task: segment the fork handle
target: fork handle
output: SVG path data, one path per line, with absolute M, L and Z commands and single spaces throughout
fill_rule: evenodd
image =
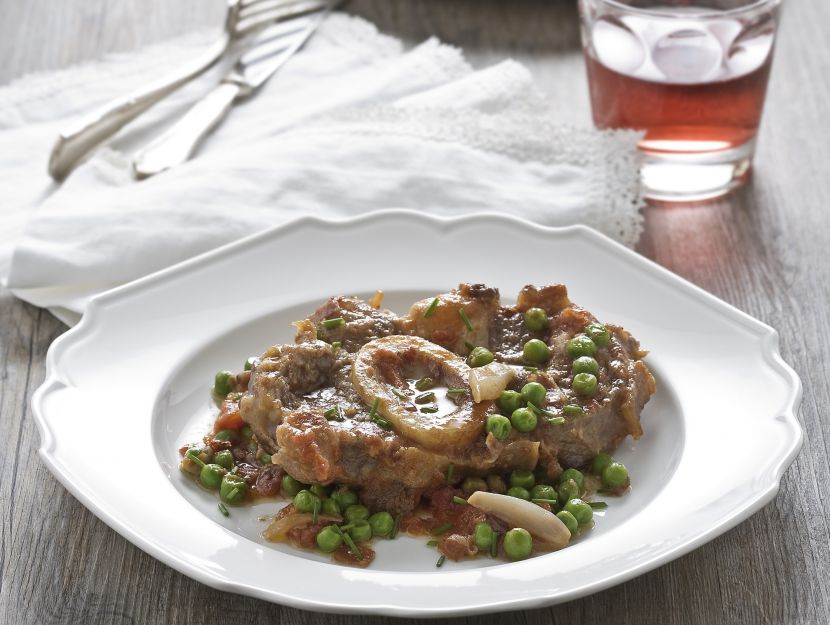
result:
M 61 132 L 51 152 L 48 167 L 49 174 L 56 180 L 62 180 L 82 157 L 129 122 L 187 82 L 205 71 L 218 60 L 227 48 L 230 40 L 226 32 L 212 47 L 178 71 L 163 78 L 127 96 L 112 101 L 100 109 L 80 119 L 77 123 Z
M 142 179 L 160 173 L 187 161 L 201 142 L 220 121 L 226 116 L 234 101 L 244 88 L 234 82 L 223 82 L 196 104 L 175 124 L 157 139 L 136 154 L 133 159 L 133 170 L 137 178 Z

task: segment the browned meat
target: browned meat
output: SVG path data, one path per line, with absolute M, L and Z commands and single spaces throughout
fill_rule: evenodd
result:
M 565 467 L 583 465 L 599 452 L 614 449 L 626 435 L 640 436 L 639 413 L 654 390 L 654 381 L 643 362 L 638 343 L 623 328 L 607 325 L 612 341 L 595 355 L 600 366 L 598 392 L 589 400 L 571 392 L 571 360 L 566 350 L 567 341 L 596 319 L 569 301 L 565 286 L 524 287 L 513 307 L 500 307 L 498 291 L 484 285 L 462 285 L 450 293 L 416 303 L 403 319 L 352 297 L 334 297 L 298 326 L 297 344 L 271 347 L 254 365 L 248 388 L 240 403 L 241 416 L 251 425 L 261 446 L 273 455 L 273 462 L 301 481 L 312 483 L 344 483 L 361 490 L 361 498 L 373 508 L 408 512 L 423 495 L 445 486 L 448 466 L 453 464 L 455 478 L 543 465 L 553 478 Z M 447 386 L 457 386 L 470 345 L 487 345 L 499 361 L 512 365 L 516 374 L 509 387 L 518 390 L 529 381 L 538 381 L 548 389 L 546 407 L 557 415 L 567 403 L 582 405 L 583 415 L 567 417 L 564 425 L 553 425 L 542 419 L 532 433 L 522 434 L 514 430 L 505 442 L 484 433 L 484 418 L 471 410 L 464 430 L 465 445 L 453 444 L 454 438 L 416 431 L 441 421 L 421 412 L 413 399 L 415 378 L 426 374 L 434 378 L 437 394 L 446 394 Z M 390 385 L 383 402 L 395 401 L 412 412 L 403 431 L 385 422 L 356 391 L 352 374 L 357 352 L 365 345 L 375 355 L 364 363 L 382 385 Z M 433 367 L 426 359 L 418 372 L 406 362 L 421 362 L 405 350 L 391 351 L 395 340 L 375 340 L 397 334 L 415 335 L 441 345 L 458 355 L 441 356 L 446 364 Z M 524 368 L 522 347 L 529 338 L 539 338 L 549 344 L 553 356 L 545 367 L 533 372 Z M 545 309 L 551 322 L 540 332 L 529 331 L 522 313 L 532 306 Z M 462 410 L 470 398 L 442 404 L 439 411 Z M 476 406 L 488 413 L 496 410 L 491 401 Z M 346 322 L 322 325 L 323 320 L 340 318 Z M 470 427 L 478 433 L 467 438 Z M 412 345 L 430 345 L 411 340 Z

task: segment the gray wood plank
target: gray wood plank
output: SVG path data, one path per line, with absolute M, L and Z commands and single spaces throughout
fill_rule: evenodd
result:
M 830 158 L 830 130 L 825 113 L 830 94 L 826 74 L 830 59 L 825 33 L 830 17 L 829 4 L 792 0 L 787 5 L 754 176 L 749 186 L 726 200 L 694 206 L 649 209 L 641 252 L 781 331 L 782 354 L 803 376 L 805 445 L 773 502 L 752 518 L 706 546 L 637 579 L 599 594 L 549 609 L 465 619 L 486 625 L 512 620 L 529 625 L 593 623 L 629 625 L 668 624 L 808 624 L 830 622 L 830 522 L 822 504 L 830 498 L 830 437 L 827 424 L 830 370 L 830 264 L 827 260 L 830 182 L 824 171 Z M 175 572 L 141 552 L 97 520 L 53 479 L 36 456 L 38 437 L 28 413 L 28 398 L 43 378 L 46 348 L 65 328 L 51 316 L 0 292 L 0 508 L 0 623 L 118 624 L 193 623 L 380 624 L 394 619 L 319 615 L 214 591 Z M 574 6 L 566 0 L 509 2 L 494 0 L 353 0 L 348 8 L 412 44 L 432 35 L 462 47 L 473 64 L 482 65 L 511 56 L 529 65 L 543 88 L 572 90 L 572 109 L 583 112 L 586 101 Z M 0 84 L 29 71 L 59 67 L 115 50 L 124 50 L 212 23 L 222 4 L 193 0 L 63 0 L 0 0 Z M 701 468 L 701 488 L 719 478 L 716 464 Z

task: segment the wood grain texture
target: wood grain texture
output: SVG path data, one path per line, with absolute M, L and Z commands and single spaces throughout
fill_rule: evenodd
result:
M 830 158 L 830 127 L 826 112 L 830 94 L 830 49 L 825 43 L 830 14 L 829 3 L 792 0 L 787 3 L 753 181 L 727 200 L 694 206 L 649 209 L 640 252 L 780 330 L 782 354 L 801 374 L 805 389 L 801 414 L 805 428 L 805 445 L 773 502 L 742 525 L 687 556 L 613 589 L 553 608 L 463 620 L 488 625 L 508 621 L 524 625 L 600 623 L 607 625 L 739 624 L 748 625 L 830 623 L 830 525 L 824 503 L 830 499 L 830 434 L 827 423 L 830 394 L 830 265 L 826 251 L 830 243 L 830 179 L 825 172 Z M 395 619 L 333 616 L 294 610 L 208 589 L 153 560 L 97 520 L 53 479 L 36 456 L 38 437 L 28 412 L 30 395 L 43 379 L 45 349 L 65 328 L 51 316 L 0 292 L 0 507 L 0 624 L 224 624 L 379 625 Z M 584 112 L 587 102 L 574 5 L 566 0 L 353 0 L 347 9 L 375 22 L 383 30 L 413 43 L 432 35 L 463 48 L 470 62 L 481 66 L 510 55 L 528 65 L 544 89 L 569 89 L 574 110 Z M 110 51 L 127 49 L 210 23 L 222 12 L 221 3 L 202 0 L 0 0 L 0 84 L 29 71 L 59 67 Z M 715 467 L 701 467 L 701 488 L 719 476 Z

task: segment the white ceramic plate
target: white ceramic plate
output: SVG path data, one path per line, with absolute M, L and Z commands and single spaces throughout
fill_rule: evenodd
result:
M 78 326 L 55 341 L 47 355 L 48 377 L 33 397 L 33 409 L 42 437 L 41 456 L 58 479 L 96 515 L 143 550 L 189 576 L 214 587 L 310 610 L 418 616 L 457 615 L 551 605 L 611 586 L 668 562 L 722 533 L 756 511 L 775 495 L 782 473 L 800 448 L 802 433 L 795 415 L 801 392 L 799 378 L 779 357 L 777 332 L 588 228 L 548 229 L 503 216 L 475 216 L 446 220 L 407 211 L 390 211 L 338 222 L 306 218 L 226 247 L 96 297 Z M 216 414 L 209 392 L 215 370 L 236 367 L 271 344 L 293 340 L 292 321 L 305 317 L 330 295 L 386 292 L 385 305 L 402 314 L 413 300 L 448 290 L 463 281 L 499 286 L 504 300 L 511 300 L 524 284 L 566 283 L 572 299 L 602 319 L 625 326 L 651 353 L 647 359 L 659 389 L 642 414 L 645 435 L 636 443 L 626 439 L 616 455 L 630 468 L 633 490 L 597 516 L 596 527 L 567 549 L 514 564 L 485 559 L 435 568 L 435 551 L 413 537 L 378 543 L 376 562 L 366 571 L 337 565 L 319 555 L 267 543 L 258 536 L 265 525 L 256 517 L 276 511 L 273 501 L 220 516 L 216 500 L 178 472 L 178 446 L 199 440 Z M 708 466 L 717 468 L 718 479 L 701 482 Z

